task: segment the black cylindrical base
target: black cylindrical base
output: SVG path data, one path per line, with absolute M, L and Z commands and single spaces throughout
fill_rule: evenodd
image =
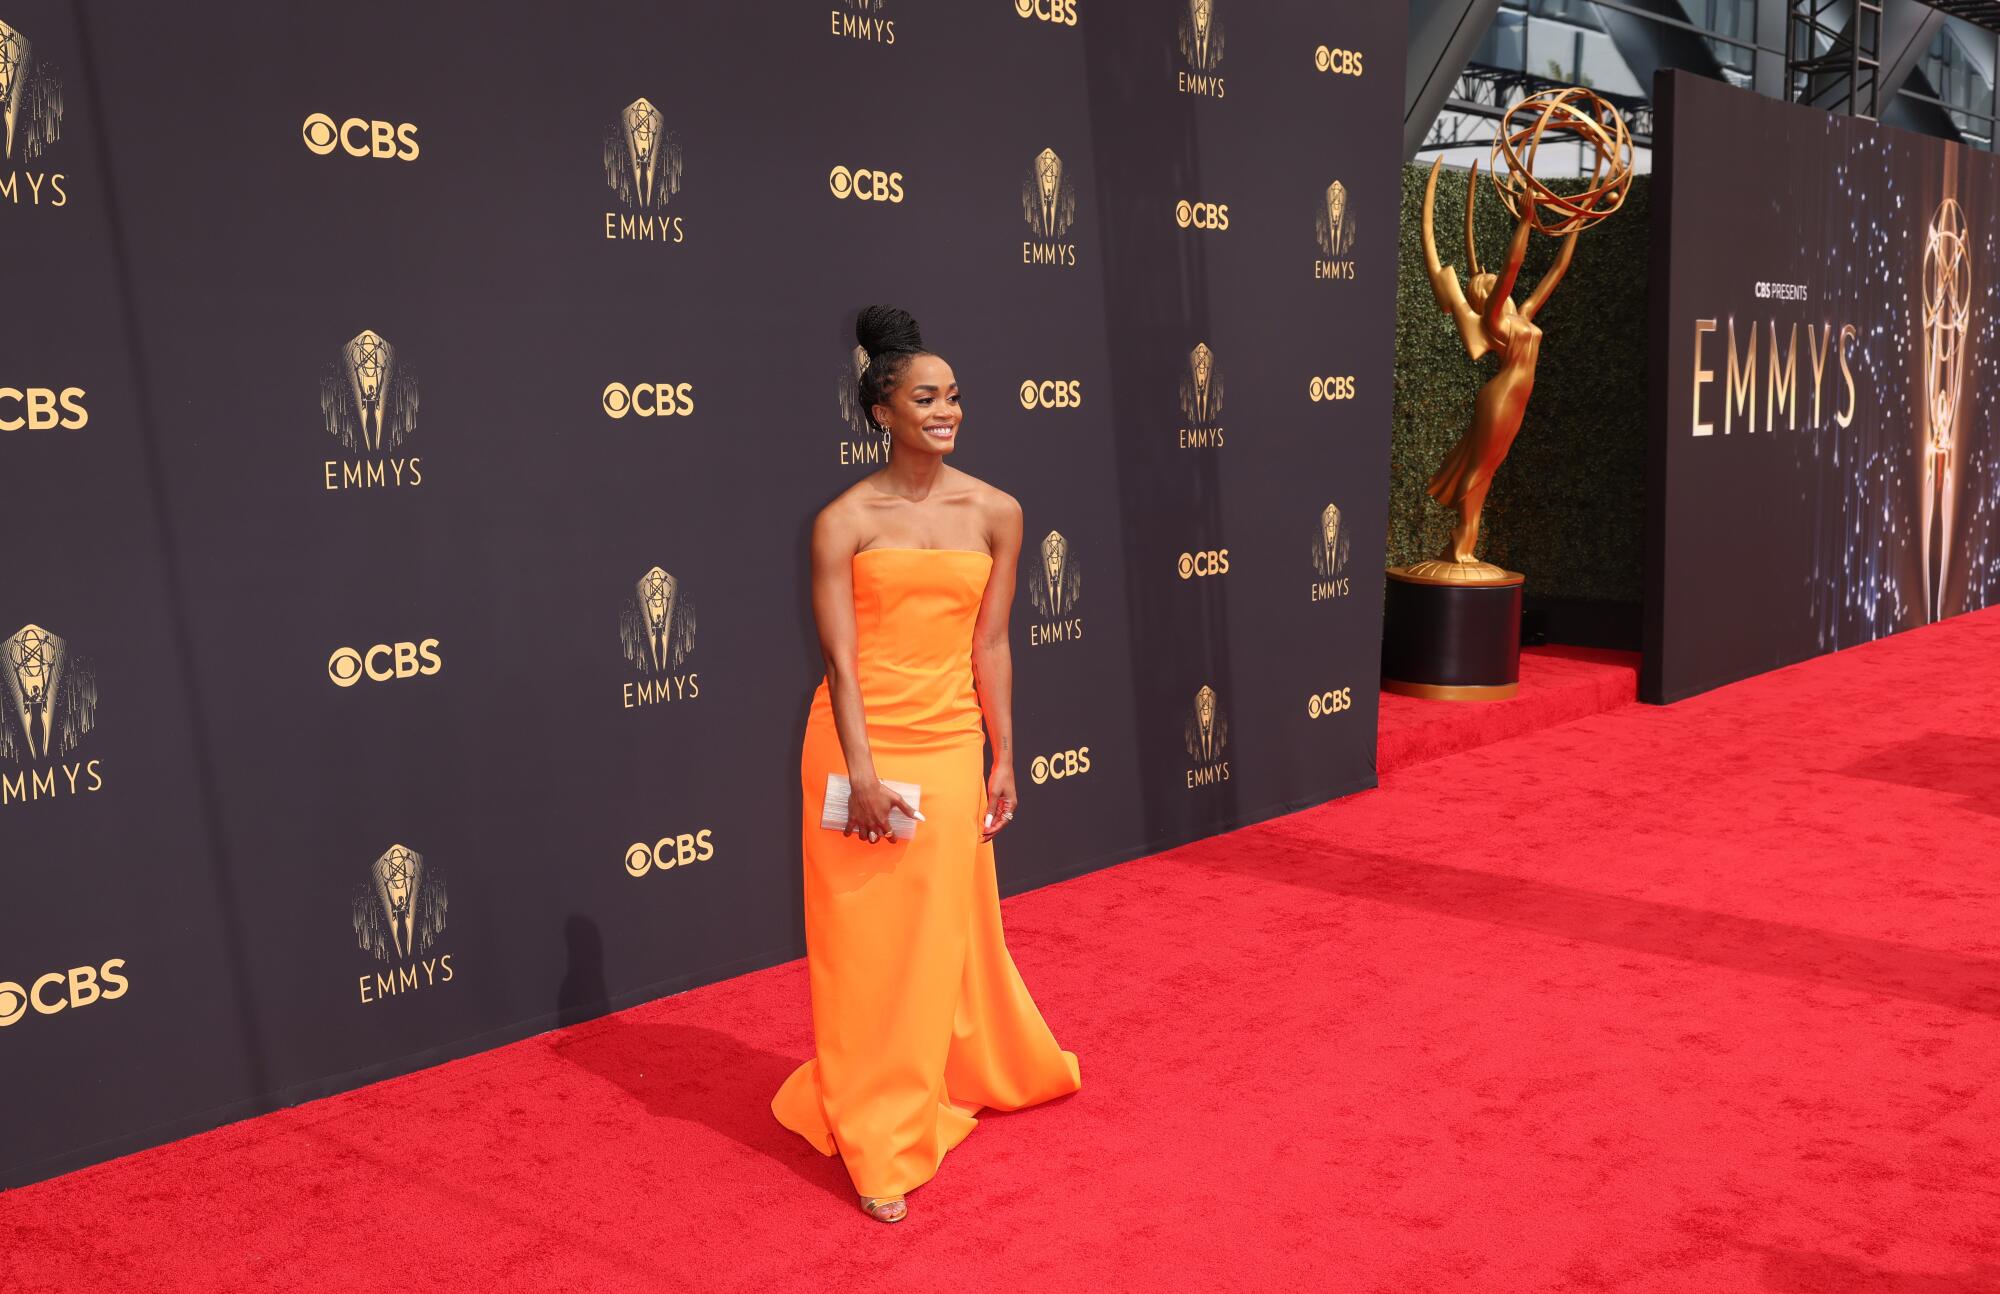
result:
M 1502 700 L 1518 693 L 1523 580 L 1517 575 L 1505 584 L 1455 584 L 1413 579 L 1392 568 L 1388 573 L 1384 618 L 1383 689 L 1404 695 L 1445 700 Z

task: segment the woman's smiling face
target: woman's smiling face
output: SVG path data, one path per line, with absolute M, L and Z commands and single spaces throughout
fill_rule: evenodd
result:
M 873 406 L 874 417 L 904 452 L 942 454 L 952 451 L 963 416 L 958 385 L 950 366 L 935 355 L 924 354 L 912 357 L 894 388 L 882 402 Z

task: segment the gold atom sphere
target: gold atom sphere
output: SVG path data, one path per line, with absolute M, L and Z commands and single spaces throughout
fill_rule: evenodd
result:
M 1524 218 L 1521 202 L 1527 203 L 1525 218 L 1538 231 L 1558 238 L 1585 229 L 1618 210 L 1628 193 L 1633 173 L 1633 149 L 1626 123 L 1613 105 L 1584 87 L 1545 90 L 1518 100 L 1506 110 L 1494 139 L 1489 160 L 1489 171 L 1497 196 L 1516 220 Z M 1576 193 L 1558 194 L 1533 173 L 1539 147 L 1560 142 L 1580 142 L 1592 149 L 1594 155 L 1586 188 Z
M 1971 302 L 1967 223 L 1961 207 L 1954 199 L 1946 198 L 1938 209 L 1928 230 L 1924 263 L 1924 306 L 1927 319 L 1938 316 L 1957 322 L 1962 329 Z

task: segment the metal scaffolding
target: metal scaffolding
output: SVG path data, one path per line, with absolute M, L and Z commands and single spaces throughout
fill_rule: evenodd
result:
M 1509 104 L 1542 90 L 1568 88 L 1568 82 L 1520 71 L 1475 64 L 1468 64 L 1459 74 L 1449 99 L 1418 150 L 1424 152 L 1470 144 L 1486 145 L 1492 132 L 1481 123 L 1501 118 Z M 1651 147 L 1654 114 L 1650 103 L 1642 97 L 1601 93 L 1601 97 L 1612 104 L 1623 118 L 1636 146 Z
M 1881 44 L 1883 12 L 1880 0 L 1792 0 L 1788 17 L 1786 51 L 1787 84 L 1791 100 L 1835 113 L 1876 120 L 1882 107 Z
M 1701 9 L 1690 0 L 1591 0 L 1589 11 L 1640 85 L 1650 85 L 1656 72 L 1672 68 L 1730 80 L 1759 93 L 1990 148 L 2000 139 L 2000 75 L 1993 76 L 1992 95 L 1967 95 L 1931 81 L 1938 65 L 1937 42 L 1946 38 L 1995 51 L 1989 66 L 2000 63 L 2000 36 L 1991 47 L 1977 46 L 1978 34 L 1946 33 L 1947 15 L 2000 34 L 2000 0 L 1753 0 L 1749 26 L 1717 31 L 1712 5 L 1707 26 L 1695 20 Z M 1513 99 L 1559 84 L 1546 76 L 1472 61 L 1503 0 L 1411 0 L 1411 30 L 1406 83 L 1404 147 L 1410 155 L 1485 142 L 1487 126 Z M 1651 106 L 1640 96 L 1612 95 L 1638 147 L 1650 147 L 1653 134 Z M 1534 0 L 1524 6 L 1530 20 L 1543 9 Z

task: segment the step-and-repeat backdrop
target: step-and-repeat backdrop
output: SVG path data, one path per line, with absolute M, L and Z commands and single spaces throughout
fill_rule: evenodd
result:
M 2000 601 L 2000 313 L 1992 287 L 2000 273 L 2000 163 L 1989 153 L 1757 96 L 1686 74 L 1660 81 L 1654 247 L 1668 257 L 1653 297 L 1653 390 L 1662 392 L 1650 443 L 1646 699 L 1662 702 Z
M 820 665 L 806 598 L 808 524 L 818 507 L 885 458 L 855 399 L 854 311 L 877 300 L 909 308 L 963 381 L 969 418 L 955 464 L 1017 495 L 1028 519 L 1013 633 L 1022 818 L 1000 842 L 1003 885 L 1012 892 L 1372 784 L 1396 240 L 1402 6 L 1232 0 L 800 0 L 786 3 L 105 5 L 0 0 L 0 546 L 0 1066 L 17 1118 L 0 1144 L 0 1186 L 800 954 L 798 740 Z

